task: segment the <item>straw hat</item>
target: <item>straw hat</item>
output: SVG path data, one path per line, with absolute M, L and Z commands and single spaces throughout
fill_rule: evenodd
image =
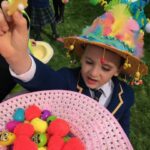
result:
M 34 57 L 35 57 L 41 61 L 46 64 L 46 63 L 50 62 L 49 61 L 52 57 L 54 53 L 53 49 L 47 42 L 41 41 L 35 41 L 32 39 L 30 39 L 29 42 L 29 48 Z
M 115 118 L 106 108 L 99 104 L 91 98 L 79 93 L 75 92 L 68 91 L 62 90 L 50 90 L 48 91 L 42 91 L 24 94 L 10 99 L 0 104 L 0 111 L 1 109 L 0 118 L 0 131 L 4 129 L 7 122 L 11 119 L 15 109 L 18 108 L 28 108 L 29 106 L 34 104 L 38 106 L 43 110 L 46 109 L 51 111 L 53 115 L 65 120 L 69 123 L 71 132 L 81 140 L 85 146 L 85 150 L 104 150 L 108 149 L 109 150 L 113 149 L 118 150 L 133 150 L 132 146 L 126 135 L 118 122 Z M 1 150 L 5 150 L 2 147 Z
M 98 46 L 104 48 L 107 52 L 107 50 L 115 53 L 125 59 L 122 72 L 124 74 L 134 78 L 136 81 L 140 80 L 142 76 L 147 74 L 148 72 L 148 68 L 141 59 L 143 56 L 144 35 L 144 31 L 140 29 L 140 27 L 137 21 L 133 19 L 132 15 L 127 4 L 117 4 L 109 2 L 111 4 L 107 4 L 107 8 L 105 13 L 101 16 L 97 17 L 93 22 L 91 26 L 85 28 L 81 36 L 72 36 L 64 38 L 64 43 L 65 47 L 71 51 L 75 51 L 79 57 L 81 56 L 83 52 L 86 45 L 89 44 Z

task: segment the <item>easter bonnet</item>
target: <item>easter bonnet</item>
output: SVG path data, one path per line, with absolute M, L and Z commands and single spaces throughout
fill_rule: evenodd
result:
M 95 45 L 104 48 L 104 50 L 108 50 L 121 56 L 125 60 L 123 66 L 121 73 L 130 77 L 136 84 L 140 84 L 141 79 L 144 75 L 148 74 L 148 68 L 146 64 L 140 59 L 143 57 L 144 37 L 144 30 L 150 33 L 150 22 L 146 17 L 144 13 L 144 8 L 149 2 L 149 0 L 141 1 L 115 0 L 110 1 L 107 5 L 107 1 L 95 0 L 89 0 L 94 4 L 100 3 L 104 5 L 105 13 L 94 20 L 91 26 L 86 27 L 83 31 L 82 35 L 78 36 L 71 36 L 64 38 L 64 44 L 67 49 L 71 52 L 75 51 L 80 58 L 86 45 L 89 44 Z

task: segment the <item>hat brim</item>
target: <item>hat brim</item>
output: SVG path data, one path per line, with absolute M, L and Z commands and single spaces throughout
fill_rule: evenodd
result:
M 105 49 L 117 54 L 122 57 L 126 59 L 127 57 L 129 61 L 129 63 L 130 63 L 132 67 L 129 68 L 125 70 L 123 68 L 121 72 L 130 76 L 134 76 L 138 69 L 139 69 L 139 72 L 143 75 L 149 74 L 148 73 L 148 68 L 141 60 L 134 56 L 130 53 L 128 51 L 124 51 L 118 50 L 118 49 L 114 47 L 103 43 L 90 41 L 86 39 L 78 37 L 79 36 L 71 36 L 73 37 L 68 37 L 64 38 L 64 44 L 65 48 L 69 49 L 70 45 L 74 45 L 74 49 L 78 56 L 81 57 L 83 53 L 84 49 L 87 44 L 89 44 L 97 46 L 104 48 L 105 48 Z
M 52 57 L 54 53 L 54 51 L 52 47 L 47 42 L 39 41 L 35 41 L 35 44 L 32 45 L 31 52 L 33 55 L 35 57 L 41 61 L 46 64 L 47 63 L 49 62 Z
M 25 108 L 25 109 L 29 106 L 34 104 L 40 107 L 41 110 L 47 109 L 52 112 L 52 114 L 62 119 L 66 120 L 69 124 L 71 132 L 76 136 L 81 139 L 84 145 L 86 150 L 104 150 L 109 149 L 122 150 L 124 149 L 133 150 L 132 146 L 126 135 L 118 122 L 112 114 L 104 107 L 89 97 L 79 93 L 70 91 L 60 90 L 50 90 L 48 91 L 42 91 L 24 94 L 10 99 L 0 104 L 0 111 L 1 109 L 0 117 L 1 121 L 0 122 L 0 130 L 4 129 L 7 122 L 12 119 L 12 116 L 16 108 Z

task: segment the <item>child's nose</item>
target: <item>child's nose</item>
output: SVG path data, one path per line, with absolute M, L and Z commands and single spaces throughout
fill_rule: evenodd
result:
M 99 67 L 95 66 L 91 69 L 91 75 L 94 77 L 99 76 L 100 72 Z

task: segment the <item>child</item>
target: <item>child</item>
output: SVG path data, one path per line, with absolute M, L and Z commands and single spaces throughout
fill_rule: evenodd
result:
M 41 40 L 41 38 L 40 34 L 43 26 L 49 23 L 50 23 L 52 32 L 52 38 L 54 39 L 58 38 L 58 34 L 57 32 L 55 18 L 53 12 L 53 11 L 50 4 L 49 5 L 49 0 L 29 0 L 29 8 L 27 9 L 30 17 L 31 19 L 31 31 L 33 30 L 33 36 L 32 34 L 30 35 L 34 37 L 30 37 L 33 38 L 36 40 Z
M 115 116 L 127 135 L 129 135 L 129 127 L 130 109 L 134 101 L 134 96 L 132 88 L 124 82 L 118 79 L 119 73 L 126 74 L 134 78 L 134 83 L 140 84 L 141 80 L 141 76 L 147 74 L 147 67 L 140 59 L 143 43 L 143 32 L 139 32 L 139 27 L 136 21 L 132 19 L 128 12 L 127 15 L 123 13 L 129 11 L 127 5 L 118 5 L 114 8 L 109 10 L 103 15 L 97 18 L 93 23 L 91 27 L 85 29 L 81 37 L 73 36 L 64 39 L 65 45 L 71 51 L 75 51 L 81 58 L 81 67 L 73 69 L 63 68 L 57 71 L 55 71 L 28 54 L 27 50 L 28 36 L 25 19 L 17 12 L 12 15 L 12 22 L 8 22 L 1 11 L 0 16 L 0 26 L 4 25 L 0 30 L 0 53 L 7 61 L 9 63 L 12 76 L 25 88 L 31 91 L 57 89 L 61 89 L 75 91 L 82 93 L 95 99 L 104 106 Z M 119 13 L 114 13 L 119 7 L 122 11 Z M 3 5 L 3 12 L 6 12 L 7 7 Z M 10 26 L 13 22 L 14 26 Z M 141 46 L 139 43 L 140 40 Z M 14 42 L 19 41 L 21 42 Z
M 55 12 L 55 18 L 57 23 L 65 22 L 64 21 L 64 14 L 65 4 L 69 1 L 67 0 L 53 0 L 53 4 Z

